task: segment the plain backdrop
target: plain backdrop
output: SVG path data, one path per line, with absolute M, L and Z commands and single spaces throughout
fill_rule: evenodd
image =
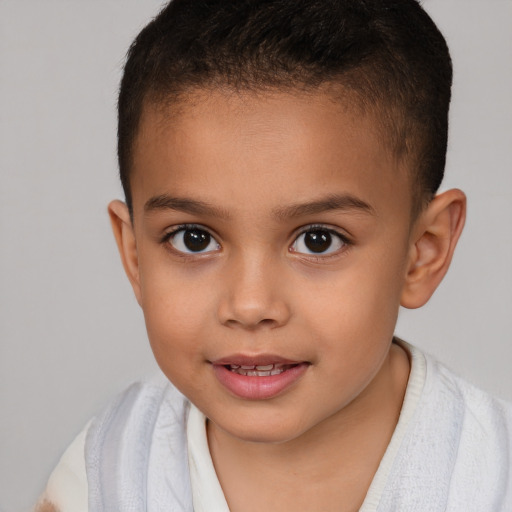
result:
M 128 383 L 157 370 L 147 343 L 142 316 L 120 266 L 105 210 L 109 200 L 121 196 L 116 163 L 116 93 L 125 53 L 132 39 L 159 9 L 161 0 L 0 0 L 0 467 L 0 512 L 29 510 L 63 450 L 91 416 Z M 425 309 L 401 312 L 397 333 L 443 360 L 450 368 L 495 394 L 512 400 L 511 356 L 512 304 L 512 8 L 511 0 L 424 0 L 424 5 L 446 36 L 452 52 L 455 72 L 447 172 L 444 188 L 458 186 L 467 192 L 469 203 L 467 226 L 448 276 Z

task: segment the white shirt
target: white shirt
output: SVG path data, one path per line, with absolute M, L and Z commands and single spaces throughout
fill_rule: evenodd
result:
M 230 512 L 215 470 L 208 445 L 206 426 L 206 417 L 192 404 L 186 428 L 187 432 L 188 455 L 194 512 Z M 51 502 L 62 512 L 88 512 L 88 491 L 84 451 L 88 424 L 67 449 L 51 475 L 43 498 Z M 411 369 L 400 417 L 391 440 L 372 482 L 360 512 L 375 512 L 392 466 L 408 425 L 416 409 L 425 382 L 426 364 L 424 355 L 417 349 L 407 344 L 401 344 L 410 355 Z

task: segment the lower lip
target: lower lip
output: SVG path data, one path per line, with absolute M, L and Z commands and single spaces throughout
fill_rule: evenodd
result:
M 256 376 L 245 376 L 232 371 L 221 365 L 213 365 L 213 369 L 216 376 L 220 383 L 236 396 L 244 399 L 253 400 L 261 400 L 273 398 L 280 394 L 295 383 L 306 371 L 309 365 L 306 363 L 301 363 L 288 369 L 277 375 L 260 377 Z

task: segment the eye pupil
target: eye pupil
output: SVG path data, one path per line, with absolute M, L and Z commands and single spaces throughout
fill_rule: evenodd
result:
M 327 231 L 310 231 L 304 234 L 304 243 L 309 250 L 316 253 L 320 253 L 325 251 L 330 248 L 332 242 L 332 238 L 331 234 Z
M 183 242 L 186 247 L 191 251 L 198 252 L 203 250 L 207 248 L 211 240 L 211 236 L 206 232 L 202 230 L 198 229 L 187 229 L 183 234 Z

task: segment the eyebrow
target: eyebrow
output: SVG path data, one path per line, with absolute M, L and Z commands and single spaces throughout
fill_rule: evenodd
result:
M 351 210 L 365 213 L 375 215 L 376 213 L 373 207 L 364 201 L 350 194 L 332 194 L 314 201 L 294 204 L 287 206 L 278 208 L 274 210 L 274 216 L 278 218 L 288 218 L 312 215 L 332 210 L 351 211 Z
M 174 197 L 164 194 L 150 198 L 145 204 L 144 209 L 145 213 L 162 210 L 173 210 L 188 213 L 195 215 L 199 215 L 222 218 L 228 218 L 229 214 L 224 210 L 206 202 L 187 198 L 182 198 Z
M 375 210 L 369 204 L 358 198 L 349 194 L 332 194 L 317 200 L 303 203 L 299 203 L 277 208 L 273 210 L 273 215 L 278 219 L 282 219 L 312 215 L 333 210 L 350 211 L 352 210 L 375 215 Z M 166 194 L 151 197 L 144 205 L 144 211 L 148 213 L 161 210 L 170 210 L 179 211 L 195 215 L 199 215 L 226 219 L 230 217 L 229 213 L 223 209 L 206 202 L 194 199 L 173 197 Z

